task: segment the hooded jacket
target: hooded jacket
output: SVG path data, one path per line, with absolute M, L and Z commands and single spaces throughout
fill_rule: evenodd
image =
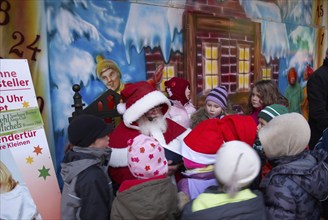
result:
M 113 200 L 112 183 L 105 170 L 102 166 L 104 166 L 109 157 L 109 149 L 105 150 L 104 149 L 73 147 L 73 149 L 66 154 L 61 165 L 62 169 L 61 172 L 64 182 L 61 201 L 61 207 L 62 219 L 104 219 L 109 219 L 112 201 Z
M 328 198 L 328 165 L 324 161 L 327 157 L 327 153 L 321 150 L 316 151 L 306 151 L 295 156 L 287 156 L 271 160 L 269 161 L 274 167 L 261 182 L 260 187 L 263 191 L 269 219 L 319 219 L 320 217 L 319 201 L 324 200 Z
M 123 191 L 117 193 L 117 195 L 113 203 L 111 215 L 111 220 L 124 219 L 156 220 L 155 219 L 161 220 L 165 220 L 176 219 L 178 213 L 177 204 L 177 193 L 176 186 L 172 182 L 171 178 L 168 177 L 160 179 L 152 180 L 135 185 Z M 127 180 L 127 182 L 132 181 L 137 181 L 135 180 Z M 125 183 L 123 181 L 122 185 Z
M 276 117 L 260 130 L 259 137 L 265 153 L 273 167 L 271 171 L 264 177 L 260 184 L 260 188 L 264 194 L 264 198 L 268 216 L 269 219 L 320 219 L 319 200 L 325 200 L 328 196 L 328 164 L 324 162 L 328 155 L 322 150 L 308 151 L 304 151 L 310 138 L 310 131 L 309 126 L 305 118 L 301 115 L 297 113 L 288 113 Z
M 189 128 L 190 126 L 190 120 L 191 116 L 196 110 L 192 103 L 191 102 L 187 102 L 187 103 L 183 105 L 180 101 L 174 100 L 170 100 L 172 104 L 172 105 L 168 114 L 168 117 L 182 126 L 186 128 Z

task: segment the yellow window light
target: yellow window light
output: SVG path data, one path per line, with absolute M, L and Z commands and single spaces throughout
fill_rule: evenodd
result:
M 250 72 L 250 68 L 249 61 L 244 61 L 244 71 L 245 73 L 249 73 Z
M 205 60 L 205 74 L 207 75 L 212 73 L 212 62 L 209 60 Z
M 211 73 L 214 74 L 218 74 L 218 61 L 214 60 L 212 62 L 212 69 Z
M 215 59 L 219 58 L 218 57 L 218 48 L 216 47 L 212 47 L 212 57 L 210 58 Z
M 245 54 L 244 58 L 245 60 L 249 60 L 250 58 L 250 49 L 249 48 L 245 48 Z
M 205 58 L 207 59 L 211 59 L 211 54 L 212 52 L 211 47 L 207 46 L 205 48 Z
M 241 73 L 244 73 L 244 61 L 239 61 L 239 66 L 238 70 L 240 70 L 237 72 Z
M 239 58 L 240 60 L 244 60 L 245 56 L 244 52 L 244 48 L 239 48 Z
M 214 76 L 212 78 L 212 88 L 214 88 L 218 86 L 218 77 Z
M 171 78 L 175 76 L 174 66 L 169 66 L 168 69 L 168 78 Z

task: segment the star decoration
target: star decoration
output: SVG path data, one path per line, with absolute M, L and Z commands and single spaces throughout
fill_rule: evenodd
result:
M 24 108 L 30 107 L 29 106 L 29 102 L 25 101 L 22 103 L 22 104 Z
M 50 168 L 48 169 L 46 169 L 44 165 L 43 165 L 42 169 L 38 169 L 38 170 L 40 173 L 39 177 L 43 177 L 44 179 L 45 180 L 47 176 L 50 176 L 49 172 Z
M 44 148 L 40 148 L 38 144 L 38 146 L 33 148 L 36 149 L 32 152 L 35 152 L 38 156 L 38 154 L 42 154 L 42 149 Z
M 26 163 L 28 164 L 32 164 L 34 162 L 33 157 L 30 157 L 30 156 L 26 158 Z

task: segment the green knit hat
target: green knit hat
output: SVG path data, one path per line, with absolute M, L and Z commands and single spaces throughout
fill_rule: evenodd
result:
M 263 119 L 267 122 L 271 121 L 274 117 L 284 114 L 288 113 L 289 112 L 287 107 L 279 104 L 274 104 L 267 106 L 263 109 L 262 109 L 258 115 L 258 118 L 262 118 Z

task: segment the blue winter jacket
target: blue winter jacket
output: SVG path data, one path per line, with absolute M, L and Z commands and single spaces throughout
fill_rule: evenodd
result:
M 260 187 L 264 194 L 264 197 L 268 219 L 308 219 L 315 220 L 320 219 L 319 201 L 325 200 L 328 196 L 328 164 L 323 161 L 328 157 L 327 152 L 320 150 L 315 150 L 311 151 L 306 151 L 294 156 L 285 156 L 269 161 L 274 167 L 264 178 L 261 182 Z

